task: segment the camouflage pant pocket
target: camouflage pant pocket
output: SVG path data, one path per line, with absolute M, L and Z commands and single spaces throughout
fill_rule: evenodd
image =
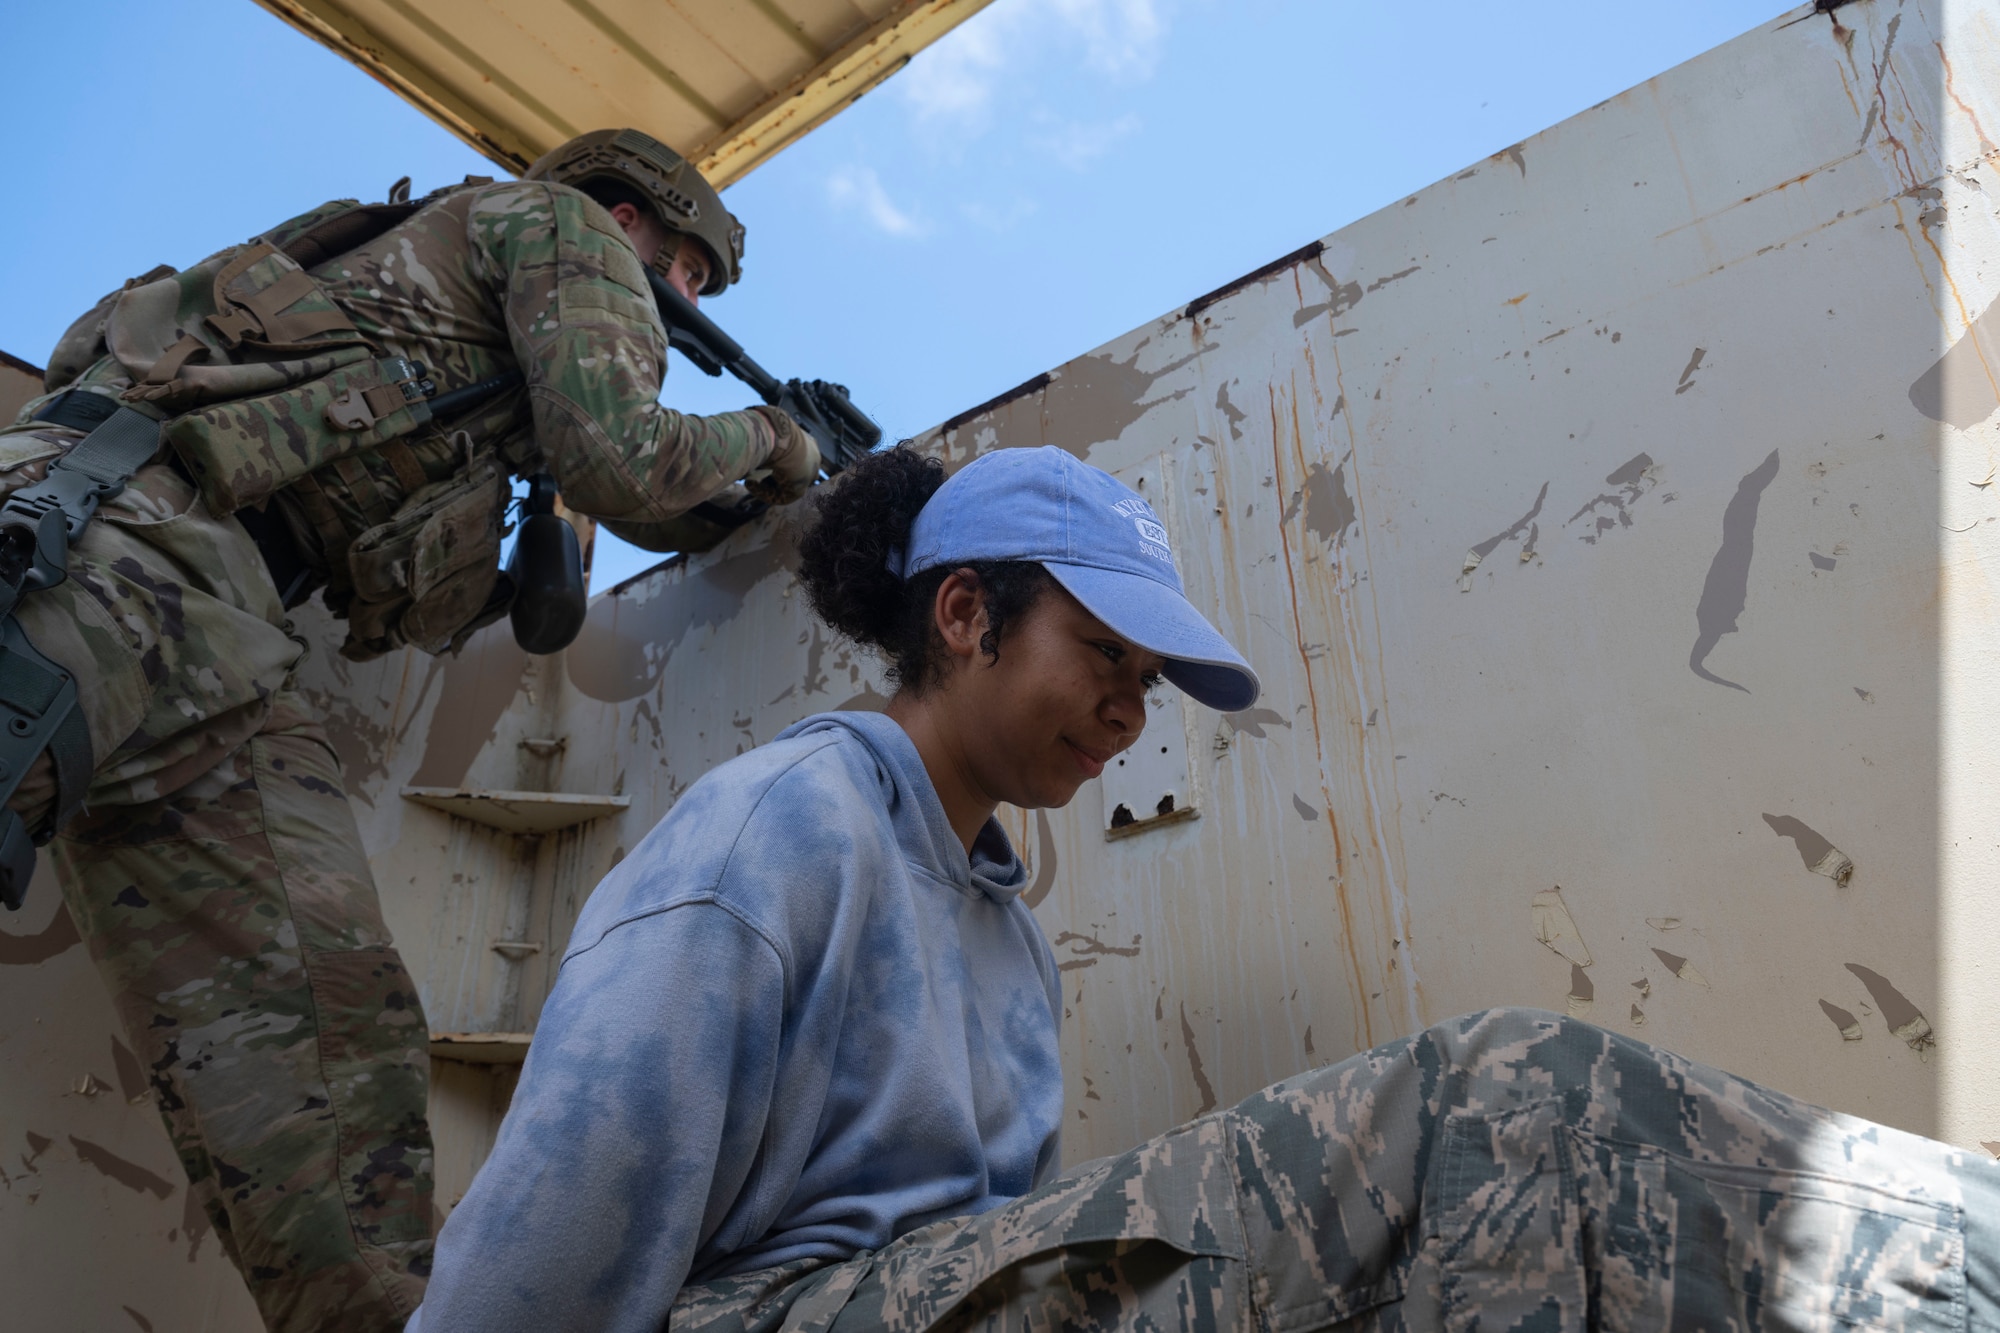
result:
M 1245 1247 L 1224 1116 L 1209 1116 L 1113 1158 L 1093 1162 L 990 1213 L 942 1221 L 902 1237 L 872 1257 L 834 1269 L 819 1298 L 802 1300 L 782 1325 L 787 1333 L 815 1328 L 814 1319 L 838 1309 L 832 1332 L 917 1333 L 932 1329 L 1048 1327 L 1245 1327 L 1250 1303 L 1243 1282 Z M 860 1277 L 849 1296 L 839 1293 L 845 1269 Z
M 365 1247 L 390 1249 L 427 1243 L 430 1232 L 430 1147 L 425 1113 L 429 1039 L 413 981 L 392 948 L 363 948 L 333 952 L 308 950 L 307 961 L 318 1027 L 320 1067 L 338 1129 L 338 1173 L 356 1241 Z
M 1937 1333 L 1967 1328 L 1964 1234 L 1958 1207 L 1861 1183 L 1807 1172 L 1705 1161 L 1570 1131 L 1570 1146 L 1578 1171 L 1584 1244 L 1606 1327 L 1862 1328 Z
M 1558 1099 L 1494 1116 L 1451 1116 L 1442 1127 L 1422 1207 L 1441 1272 L 1443 1327 L 1456 1333 L 1549 1333 L 1587 1328 L 1588 1296 L 1584 1270 L 1580 1213 L 1572 1164 L 1562 1145 L 1563 1107 Z
M 1217 1256 L 1190 1254 L 1160 1239 L 1134 1239 L 1067 1246 L 1030 1256 L 982 1285 L 949 1315 L 932 1326 L 929 1333 L 1054 1333 L 1268 1333 L 1270 1326 L 1258 1323 L 1246 1287 L 1243 1263 Z M 832 1333 L 847 1333 L 837 1324 Z
M 1443 1325 L 1448 1330 L 1664 1329 L 1761 1330 L 1882 1329 L 1916 1333 L 1966 1329 L 1964 1231 L 1957 1207 L 1855 1181 L 1772 1167 L 1701 1160 L 1577 1129 L 1558 1099 L 1494 1115 L 1450 1117 L 1444 1125 L 1424 1198 L 1430 1245 L 1441 1270 Z

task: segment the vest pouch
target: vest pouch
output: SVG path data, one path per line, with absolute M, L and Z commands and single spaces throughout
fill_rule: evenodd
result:
M 354 595 L 348 608 L 349 638 L 341 653 L 352 660 L 366 660 L 408 644 L 432 655 L 457 650 L 474 631 L 506 614 L 506 598 L 495 598 L 502 519 L 510 494 L 504 475 L 489 461 L 476 464 L 467 474 L 429 485 L 410 495 L 390 520 L 360 534 L 349 548 L 348 567 Z
M 340 365 L 312 381 L 263 395 L 201 407 L 173 419 L 164 431 L 168 442 L 188 466 L 211 512 L 221 516 L 258 503 L 339 456 L 378 446 L 428 423 L 431 415 L 415 365 L 397 356 Z
M 117 295 L 103 325 L 103 344 L 132 381 L 124 396 L 154 403 L 170 414 L 206 404 L 272 393 L 283 387 L 319 377 L 334 365 L 369 357 L 372 347 L 323 286 L 292 257 L 264 240 L 224 249 L 184 272 L 165 271 L 150 281 L 141 279 Z
M 317 350 L 322 340 L 361 341 L 352 321 L 317 281 L 295 259 L 266 240 L 248 244 L 215 274 L 212 287 L 214 310 L 204 317 L 205 332 L 232 350 L 248 345 L 263 354 Z

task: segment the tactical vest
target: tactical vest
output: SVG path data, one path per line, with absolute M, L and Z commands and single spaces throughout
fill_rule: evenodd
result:
M 432 422 L 433 385 L 421 367 L 372 345 L 308 270 L 373 240 L 445 194 L 487 182 L 471 180 L 418 201 L 370 205 L 334 200 L 185 270 L 157 268 L 104 299 L 66 333 L 49 361 L 48 388 L 119 391 L 124 400 L 166 416 L 164 436 L 214 515 L 242 514 L 253 530 L 281 521 L 312 571 L 325 581 L 328 608 L 349 621 L 343 656 L 362 661 L 408 644 L 431 654 L 454 650 L 479 628 L 506 614 L 511 588 L 496 566 L 509 491 L 507 468 L 467 431 L 448 435 Z

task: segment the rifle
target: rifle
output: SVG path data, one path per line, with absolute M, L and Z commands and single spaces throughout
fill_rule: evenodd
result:
M 647 277 L 672 346 L 710 377 L 720 376 L 725 370 L 755 391 L 766 403 L 784 410 L 812 435 L 819 450 L 823 472 L 832 477 L 880 444 L 882 429 L 852 403 L 846 387 L 824 381 L 791 380 L 782 383 L 751 359 L 740 346 L 692 303 L 648 267 Z
M 870 451 L 881 440 L 881 428 L 851 403 L 846 387 L 823 381 L 777 381 L 691 302 L 649 269 L 647 275 L 672 346 L 710 377 L 727 371 L 750 387 L 768 404 L 787 412 L 814 438 L 825 475 L 834 476 Z M 586 604 L 578 543 L 573 527 L 554 513 L 555 487 L 549 473 L 531 476 L 513 556 L 503 574 L 515 591 L 510 609 L 516 640 L 524 650 L 538 655 L 556 652 L 573 641 L 583 622 Z M 433 420 L 447 419 L 523 382 L 522 371 L 510 370 L 475 384 L 431 397 L 429 404 Z M 693 507 L 694 514 L 725 529 L 738 527 L 765 513 L 767 505 L 744 494 L 733 505 L 705 501 Z
M 778 381 L 696 306 L 648 268 L 647 277 L 671 345 L 705 374 L 715 378 L 726 371 L 743 382 L 768 404 L 786 411 L 813 437 L 818 448 L 823 472 L 831 478 L 873 449 L 882 439 L 882 428 L 852 403 L 845 386 L 824 381 Z M 476 384 L 436 396 L 430 402 L 432 419 L 444 419 L 524 380 L 520 371 L 508 371 Z M 747 500 L 728 512 L 707 504 L 697 508 L 730 513 L 739 524 L 764 512 L 763 505 Z

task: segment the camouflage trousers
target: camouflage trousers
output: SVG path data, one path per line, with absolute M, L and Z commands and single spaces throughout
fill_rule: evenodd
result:
M 1549 1333 L 1563 1329 L 2000 1330 L 2000 1166 L 1935 1142 L 1820 1109 L 1557 1014 L 1499 1009 L 1458 1019 L 1275 1086 L 1117 1157 L 1093 1162 L 993 1213 L 938 1223 L 842 1264 L 797 1263 L 684 1288 L 670 1315 L 673 1333 L 917 1333 L 921 1330 L 1174 1329 L 1277 1333 L 1340 1326 L 1367 1333 Z
M 430 1254 L 431 1145 L 426 1119 L 427 1030 L 415 988 L 391 944 L 334 753 L 292 680 L 306 645 L 292 638 L 260 554 L 237 522 L 212 518 L 179 474 L 154 464 L 99 513 L 72 550 L 68 581 L 23 599 L 20 621 L 39 650 L 77 673 L 96 766 L 85 808 L 50 846 L 68 907 L 113 998 L 128 1039 L 148 1069 L 157 1104 L 196 1195 L 272 1330 L 397 1330 L 420 1301 Z M 76 432 L 0 433 L 0 492 L 38 478 L 45 458 L 74 442 Z M 51 807 L 53 776 L 45 756 L 11 803 L 34 826 Z

